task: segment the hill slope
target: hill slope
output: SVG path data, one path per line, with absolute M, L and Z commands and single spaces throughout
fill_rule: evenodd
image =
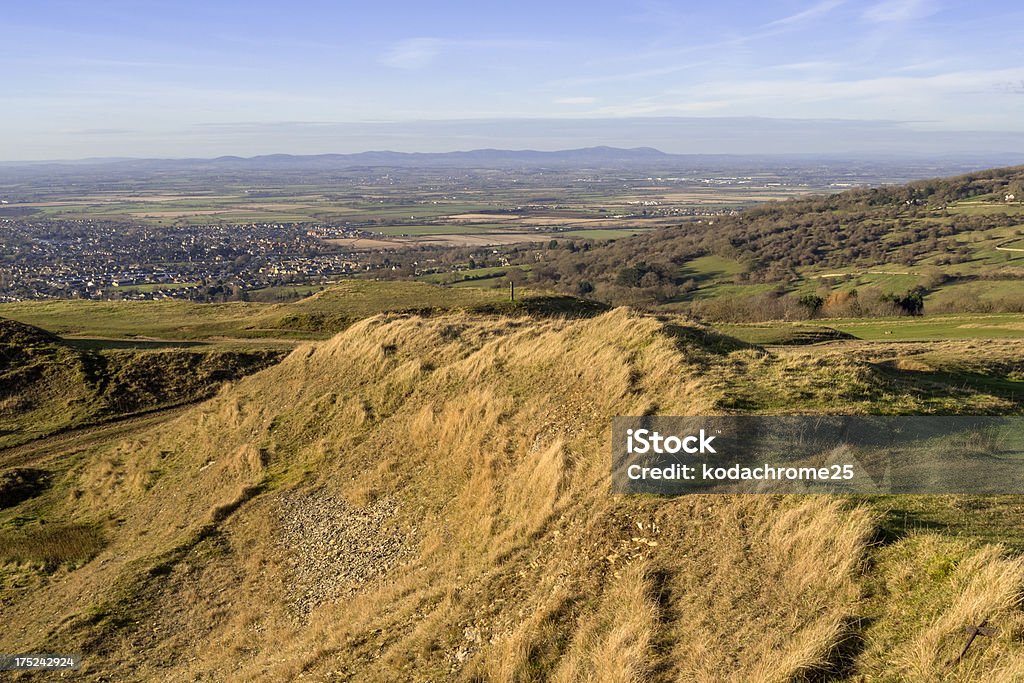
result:
M 535 292 L 519 293 L 515 302 L 509 302 L 505 291 L 473 288 L 449 288 L 423 282 L 346 280 L 298 301 L 281 304 L 242 302 L 203 304 L 184 301 L 128 301 L 52 300 L 0 303 L 0 316 L 69 336 L 108 339 L 142 339 L 219 341 L 246 339 L 266 340 L 270 344 L 330 337 L 357 321 L 381 313 L 503 312 L 561 316 L 586 316 L 595 314 L 607 308 L 594 302 L 563 296 L 553 296 Z
M 587 293 L 612 303 L 691 304 L 709 318 L 741 320 L 807 317 L 820 312 L 841 316 L 901 312 L 899 301 L 880 299 L 883 294 L 904 294 L 919 286 L 928 311 L 1022 311 L 1024 287 L 1024 167 L 1013 167 L 881 188 L 857 189 L 831 195 L 767 203 L 732 215 L 716 215 L 586 249 L 536 251 L 526 255 L 532 277 L 543 286 Z M 818 307 L 800 309 L 799 295 L 820 295 Z M 788 307 L 775 302 L 780 292 L 794 295 Z M 873 297 L 865 297 L 865 289 L 878 290 Z M 721 302 L 719 306 L 704 304 L 709 299 Z M 860 299 L 849 296 L 860 289 Z
M 359 322 L 328 342 L 301 346 L 280 364 L 247 378 L 173 421 L 71 458 L 46 489 L 0 514 L 0 613 L 4 650 L 83 651 L 87 677 L 115 680 L 318 680 L 613 681 L 968 680 L 1014 680 L 1024 673 L 1024 652 L 1013 636 L 1024 622 L 1015 602 L 1024 582 L 1024 565 L 993 548 L 922 532 L 873 548 L 877 520 L 869 510 L 836 499 L 722 496 L 664 499 L 608 494 L 609 417 L 619 414 L 710 414 L 729 410 L 737 384 L 750 385 L 750 402 L 779 390 L 778 376 L 803 378 L 787 388 L 790 411 L 929 410 L 927 396 L 899 395 L 875 367 L 837 352 L 825 359 L 767 353 L 683 323 L 618 310 L 593 319 L 529 321 L 459 316 L 380 316 Z M 984 618 L 1000 625 L 1000 634 L 975 649 L 963 667 L 948 666 L 962 644 L 962 628 Z M 16 548 L 57 546 L 49 557 L 13 557 Z M 964 411 L 989 398 L 963 396 Z M 51 540 L 53 526 L 65 531 L 63 546 Z
M 121 350 L 96 351 L 77 347 L 42 329 L 10 320 L 0 318 L 0 447 L 9 446 L 70 428 L 167 406 L 191 402 L 209 396 L 223 383 L 267 367 L 281 357 L 281 352 L 261 350 L 198 350 L 174 349 L 155 351 Z

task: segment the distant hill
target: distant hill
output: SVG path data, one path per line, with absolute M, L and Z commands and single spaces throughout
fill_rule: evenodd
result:
M 610 243 L 589 245 L 587 249 L 548 250 L 523 256 L 533 265 L 530 273 L 540 285 L 590 294 L 609 303 L 690 303 L 711 314 L 715 306 L 700 302 L 715 299 L 736 310 L 725 317 L 742 321 L 761 314 L 765 319 L 799 316 L 799 296 L 821 297 L 823 305 L 835 294 L 834 313 L 843 314 L 853 291 L 876 290 L 874 303 L 859 298 L 860 313 L 914 311 L 910 301 L 884 301 L 885 296 L 902 297 L 914 289 L 932 305 L 957 311 L 1022 310 L 1024 300 L 1024 165 L 884 187 L 855 189 L 830 195 L 767 203 L 730 215 L 714 215 Z M 778 304 L 778 293 L 792 294 L 789 310 Z M 744 308 L 739 304 L 744 297 L 759 297 Z M 807 298 L 807 309 L 818 306 L 814 298 Z
M 208 161 L 212 164 L 245 167 L 270 167 L 280 165 L 326 168 L 340 168 L 356 166 L 474 166 L 499 167 L 509 165 L 563 165 L 645 163 L 663 161 L 674 156 L 649 147 L 626 149 L 603 146 L 558 151 L 484 149 L 438 153 L 409 153 L 386 151 L 373 151 L 351 154 L 295 155 L 281 154 L 258 156 L 249 158 L 231 157 L 220 157 Z
M 656 165 L 684 160 L 712 158 L 716 156 L 671 155 L 649 147 L 627 149 L 603 146 L 553 151 L 483 149 L 434 153 L 375 151 L 346 154 L 297 155 L 275 154 L 250 157 L 225 156 L 209 159 L 196 158 L 180 159 L 126 159 L 122 158 L 0 164 L 0 168 L 39 172 L 70 172 L 79 173 L 88 168 L 141 172 L 174 171 L 193 169 L 241 171 L 301 170 L 316 171 L 369 167 L 412 168 L 512 168 L 521 166 L 582 167 L 618 167 L 634 165 Z
M 161 174 L 187 171 L 217 173 L 321 172 L 365 168 L 442 169 L 446 168 L 479 169 L 549 168 L 556 169 L 640 169 L 659 170 L 700 169 L 721 172 L 767 168 L 781 169 L 830 167 L 835 168 L 862 167 L 912 169 L 907 177 L 920 177 L 926 168 L 957 172 L 1020 158 L 1011 154 L 943 157 L 816 154 L 670 154 L 651 147 L 619 148 L 606 145 L 554 151 L 495 149 L 491 148 L 444 152 L 400 152 L 384 150 L 342 154 L 332 153 L 310 155 L 272 154 L 249 157 L 223 156 L 212 158 L 108 158 L 23 162 L 0 162 L 0 174 L 14 177 L 27 176 L 100 174 L 129 178 L 152 173 Z

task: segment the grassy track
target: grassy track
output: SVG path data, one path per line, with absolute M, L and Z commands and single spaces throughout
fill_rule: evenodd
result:
M 716 324 L 715 328 L 724 333 L 752 343 L 767 344 L 782 344 L 791 343 L 795 335 L 812 330 L 816 327 L 837 330 L 864 340 L 897 341 L 963 339 L 1011 339 L 1024 338 L 1024 317 L 1020 314 L 964 314 L 936 316 L 818 320 L 806 322 L 781 322 L 738 324 Z

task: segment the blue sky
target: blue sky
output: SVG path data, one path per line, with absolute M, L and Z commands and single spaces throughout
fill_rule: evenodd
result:
M 1024 9 L 1018 3 L 927 0 L 787 0 L 780 2 L 478 2 L 474 3 L 262 1 L 36 1 L 5 4 L 0 10 L 4 39 L 0 43 L 0 159 L 77 158 L 91 156 L 212 156 L 223 154 L 350 152 L 374 148 L 427 151 L 483 146 L 553 148 L 563 144 L 650 144 L 645 118 L 684 117 L 742 122 L 742 117 L 807 120 L 808 131 L 822 120 L 873 121 L 921 140 L 939 140 L 950 131 L 980 131 L 998 148 L 1001 133 L 1024 133 Z M 476 133 L 459 136 L 457 125 L 442 136 L 426 120 L 505 120 L 504 135 Z M 613 134 L 550 135 L 577 120 L 618 122 Z M 691 136 L 661 136 L 658 146 L 672 152 L 715 151 Z M 881 144 L 864 138 L 846 144 L 859 149 Z M 835 133 L 834 148 L 843 149 L 842 133 Z

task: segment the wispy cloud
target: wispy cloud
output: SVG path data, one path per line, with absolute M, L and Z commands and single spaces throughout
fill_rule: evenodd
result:
M 806 73 L 835 70 L 843 66 L 839 63 L 834 61 L 809 61 L 805 62 L 797 62 L 772 65 L 770 68 L 778 70 Z
M 714 64 L 718 55 L 728 54 L 756 41 L 801 30 L 803 24 L 827 15 L 848 2 L 848 0 L 820 0 L 804 10 L 754 27 L 746 32 L 709 42 L 690 44 L 680 48 L 649 50 L 588 63 L 592 67 L 602 65 L 602 72 L 598 75 L 550 80 L 547 85 L 555 87 L 592 85 L 602 83 L 617 82 L 665 76 Z M 634 68 L 623 71 L 612 71 L 608 67 L 617 63 L 640 64 L 644 63 L 660 65 L 643 68 Z M 680 61 L 693 54 L 705 56 L 698 60 Z M 804 62 L 803 65 L 823 65 L 825 62 Z
M 829 13 L 840 6 L 846 3 L 846 0 L 820 0 L 820 1 L 801 11 L 768 23 L 764 26 L 768 28 L 790 26 L 802 23 L 822 17 Z
M 544 49 L 552 47 L 553 43 L 546 41 L 524 39 L 520 40 L 482 39 L 465 40 L 429 37 L 420 37 L 400 41 L 389 48 L 380 60 L 384 64 L 391 67 L 405 69 L 420 69 L 428 66 L 444 53 L 459 50 L 492 51 L 490 52 Z
M 819 104 L 831 110 L 841 105 L 854 116 L 862 115 L 863 111 L 853 114 L 854 109 L 894 112 L 903 117 L 919 116 L 922 108 L 945 106 L 954 101 L 962 103 L 970 96 L 984 97 L 986 93 L 983 84 L 987 82 L 1002 92 L 1015 93 L 1014 85 L 1024 83 L 1024 68 L 1010 68 L 991 72 L 977 71 L 959 71 L 923 76 L 906 75 L 844 80 L 815 79 L 754 79 L 729 82 L 708 82 L 686 90 L 670 90 L 659 95 L 601 107 L 595 114 L 611 116 L 639 116 L 713 113 L 731 115 L 753 111 L 783 112 L 798 111 L 794 106 L 810 112 Z M 693 92 L 700 92 L 701 98 L 692 97 Z
M 596 103 L 597 98 L 589 96 L 575 96 L 573 97 L 560 97 L 553 100 L 555 104 L 564 105 L 586 105 Z
M 934 71 L 938 69 L 949 67 L 956 62 L 948 58 L 942 58 L 911 63 L 900 66 L 894 66 L 890 71 L 894 73 L 921 72 L 925 72 Z
M 712 60 L 703 60 L 694 62 L 682 63 L 666 66 L 610 73 L 603 73 L 593 76 L 556 79 L 546 82 L 546 86 L 553 88 L 580 87 L 616 82 L 632 81 L 670 75 L 712 64 Z
M 80 136 L 115 136 L 124 135 L 137 132 L 136 130 L 128 128 L 87 128 L 83 129 L 68 129 L 60 131 L 62 134 Z
M 877 23 L 899 23 L 931 14 L 935 9 L 928 0 L 884 0 L 866 9 L 863 15 L 864 19 Z
M 404 69 L 418 69 L 429 65 L 440 53 L 444 44 L 442 40 L 434 38 L 415 38 L 402 41 L 392 46 L 382 58 L 382 63 L 388 66 Z

